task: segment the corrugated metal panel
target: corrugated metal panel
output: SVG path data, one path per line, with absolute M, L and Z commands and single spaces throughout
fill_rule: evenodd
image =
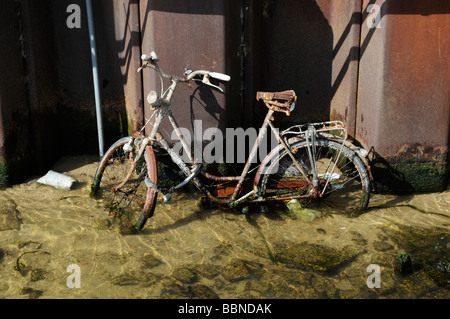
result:
M 410 190 L 425 190 L 442 189 L 445 185 L 446 166 L 448 153 L 450 118 L 449 95 L 449 49 L 448 44 L 450 27 L 449 22 L 450 7 L 448 2 L 428 1 L 426 5 L 421 1 L 410 1 L 406 2 L 385 0 L 387 1 L 364 1 L 364 7 L 373 4 L 380 6 L 381 19 L 379 28 L 370 28 L 368 23 L 363 23 L 362 31 L 357 126 L 358 137 L 367 147 L 371 147 L 390 166 L 396 166 L 392 173 L 396 171 L 404 176 L 404 184 L 398 187 Z M 427 179 L 426 174 L 434 174 L 438 180 L 416 184 L 415 179 Z M 425 183 L 435 183 L 434 187 Z M 370 14 L 364 16 L 369 19 Z
M 203 69 L 225 73 L 229 70 L 226 45 L 228 42 L 226 30 L 226 18 L 227 8 L 226 1 L 215 1 L 205 5 L 203 1 L 171 1 L 158 0 L 154 1 L 141 1 L 140 6 L 142 41 L 142 53 L 148 53 L 156 51 L 160 59 L 160 65 L 166 73 L 182 76 L 185 68 L 194 70 Z M 179 85 L 172 101 L 172 110 L 180 127 L 187 128 L 193 133 L 194 125 L 194 120 L 202 120 L 203 131 L 210 127 L 224 128 L 227 121 L 226 106 L 227 95 L 233 93 L 225 89 L 225 95 L 206 86 L 198 86 L 194 83 L 192 89 L 183 84 Z M 159 78 L 155 72 L 148 70 L 143 70 L 143 77 L 144 97 L 152 90 L 160 92 L 161 88 Z M 164 127 L 166 137 L 170 138 L 172 130 L 168 125 Z M 145 102 L 145 115 L 148 119 L 151 115 L 147 102 Z M 232 81 L 240 81 L 232 73 Z M 164 88 L 168 87 L 169 83 L 165 82 Z M 227 114 L 232 117 L 237 114 Z
M 3 43 L 0 47 L 0 158 L 0 186 L 6 184 L 16 182 L 31 173 L 31 156 L 30 152 L 31 142 L 29 139 L 30 134 L 29 119 L 29 112 L 27 102 L 25 80 L 25 73 L 20 30 L 21 28 L 19 18 L 21 13 L 20 8 L 15 0 L 2 2 L 2 10 L 0 10 L 0 43 Z
M 143 75 L 136 72 L 141 54 L 156 50 L 161 60 L 161 65 L 167 72 L 181 75 L 186 67 L 193 69 L 208 69 L 232 75 L 232 83 L 222 84 L 226 94 L 196 85 L 190 88 L 180 84 L 173 101 L 173 111 L 181 126 L 193 130 L 193 120 L 202 119 L 202 129 L 260 125 L 267 110 L 254 100 L 256 91 L 276 91 L 294 89 L 299 97 L 296 111 L 289 117 L 279 114 L 277 123 L 280 127 L 299 122 L 334 119 L 343 119 L 352 135 L 379 156 L 375 171 L 384 163 L 384 171 L 402 177 L 400 188 L 410 189 L 415 187 L 401 166 L 412 167 L 416 175 L 430 174 L 428 181 L 442 188 L 444 176 L 448 175 L 448 159 L 450 116 L 449 97 L 449 27 L 450 3 L 439 1 L 353 0 L 253 1 L 249 0 L 215 1 L 205 6 L 201 0 L 175 1 L 100 0 L 94 2 L 95 23 L 106 137 L 110 142 L 128 129 L 139 128 L 150 115 L 145 97 L 150 90 L 160 90 L 157 75 L 147 69 Z M 29 148 L 29 136 L 33 136 L 36 161 L 46 162 L 55 140 L 46 138 L 64 123 L 66 145 L 72 150 L 91 149 L 82 136 L 95 136 L 94 107 L 87 27 L 83 0 L 45 0 L 45 6 L 26 0 L 19 2 L 5 1 L 3 28 L 16 28 L 9 33 L 2 33 L 5 42 L 12 43 L 1 50 L 3 74 L 0 91 L 0 147 L 4 159 L 30 155 L 32 151 L 18 152 Z M 74 3 L 82 8 L 82 26 L 79 30 L 66 28 L 67 6 Z M 21 35 L 24 40 L 23 46 L 27 67 L 28 95 L 23 84 L 23 60 L 10 51 L 22 49 L 18 40 Z M 25 121 L 31 126 L 23 126 L 13 135 L 14 128 Z M 24 16 L 16 17 L 18 8 L 24 9 Z M 168 125 L 164 127 L 169 137 L 172 129 Z M 373 25 L 380 18 L 380 25 Z

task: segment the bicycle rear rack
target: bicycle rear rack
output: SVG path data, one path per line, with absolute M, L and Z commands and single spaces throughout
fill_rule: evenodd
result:
M 317 172 L 315 160 L 313 160 L 316 156 L 316 142 L 317 138 L 320 138 L 320 134 L 323 133 L 329 136 L 330 135 L 340 140 L 341 144 L 340 152 L 342 152 L 343 146 L 346 144 L 348 133 L 342 121 L 324 121 L 326 122 L 310 123 L 301 124 L 292 126 L 280 133 L 282 137 L 286 135 L 296 135 L 304 138 L 306 142 L 309 161 L 311 163 L 312 167 L 311 166 L 313 176 L 312 183 L 315 188 L 318 187 L 319 179 Z M 332 178 L 332 173 L 328 176 L 324 176 L 326 181 L 326 182 L 321 195 L 323 195 L 327 186 Z M 336 166 L 335 162 L 331 170 L 333 172 Z
M 280 135 L 283 136 L 290 134 L 295 135 L 305 135 L 314 128 L 314 129 L 317 134 L 322 133 L 327 133 L 332 135 L 344 141 L 347 140 L 348 135 L 347 130 L 344 126 L 343 122 L 339 121 L 324 121 L 326 122 L 309 123 L 301 124 L 292 126 L 280 132 Z

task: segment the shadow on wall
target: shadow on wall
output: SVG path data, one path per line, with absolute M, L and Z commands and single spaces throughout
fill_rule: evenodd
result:
M 94 92 L 87 17 L 85 4 L 85 0 L 52 0 L 53 16 L 53 25 L 55 36 L 55 44 L 60 100 L 59 110 L 61 120 L 65 123 L 66 139 L 68 147 L 63 150 L 63 154 L 98 153 L 98 144 Z M 126 29 L 126 25 L 120 25 L 122 16 L 126 19 L 125 7 L 116 8 L 118 1 L 92 1 L 94 17 L 95 34 L 103 120 L 105 144 L 105 150 L 121 135 L 127 134 L 127 125 L 125 105 L 124 86 L 126 82 L 126 75 L 122 74 L 121 67 L 128 62 L 120 58 L 124 51 L 129 50 L 124 43 L 125 39 L 121 30 Z M 69 13 L 65 13 L 69 4 L 77 4 L 81 10 L 81 28 L 67 28 L 66 23 Z M 121 35 L 116 37 L 116 33 Z
M 393 156 L 384 157 L 378 154 L 372 146 L 370 153 L 370 162 L 372 174 L 374 178 L 373 185 L 373 189 L 375 193 L 405 194 L 405 193 L 430 192 L 443 191 L 448 187 L 449 179 L 448 161 L 445 154 L 438 151 L 433 154 L 428 154 L 421 158 L 417 154 L 405 152 L 397 154 Z M 409 155 L 414 154 L 413 157 Z
M 7 70 L 0 78 L 0 108 L 2 113 L 0 127 L 4 134 L 1 138 L 0 149 L 4 179 L 11 183 L 19 182 L 33 174 L 42 174 L 61 156 L 69 154 L 98 154 L 98 144 L 88 27 L 84 0 L 46 0 L 38 1 L 24 0 L 22 1 L 6 1 L 2 11 L 5 15 L 1 28 L 8 26 L 10 30 L 1 34 L 7 36 L 2 43 L 7 43 L 0 54 L 6 56 L 1 60 Z M 140 49 L 139 33 L 130 33 L 128 29 L 130 25 L 130 7 L 137 4 L 137 0 L 122 1 L 98 0 L 93 3 L 103 114 L 105 143 L 105 149 L 121 135 L 127 135 L 127 119 L 124 87 L 128 82 L 129 71 L 135 72 L 131 51 Z M 79 6 L 80 27 L 69 27 L 66 22 L 71 13 L 67 10 L 70 5 Z M 140 86 L 136 85 L 141 100 L 142 92 Z
M 17 18 L 20 13 L 20 8 L 17 3 L 10 1 L 3 4 L 0 13 L 0 24 L 1 28 L 0 37 L 0 68 L 1 72 L 0 79 L 0 186 L 4 185 L 13 180 L 25 178 L 30 172 L 32 158 L 30 152 L 31 143 L 29 138 L 30 134 L 28 101 L 24 84 L 25 80 L 22 45 L 19 39 L 21 38 L 20 29 L 20 24 Z
M 216 0 L 205 6 L 203 2 L 196 0 L 158 1 L 141 1 L 140 6 L 142 45 L 142 51 L 148 53 L 154 50 L 160 58 L 160 65 L 164 72 L 181 76 L 186 68 L 195 70 L 204 69 L 224 73 L 228 73 L 227 50 L 228 38 L 239 39 L 239 33 L 231 34 L 227 32 L 226 28 L 229 6 L 239 6 L 239 1 Z M 226 89 L 226 94 L 191 82 L 192 88 L 182 84 L 177 85 L 177 90 L 173 96 L 171 110 L 179 126 L 187 129 L 193 134 L 193 120 L 202 120 L 203 130 L 213 127 L 224 129 L 229 119 L 240 116 L 237 112 L 230 112 L 228 97 L 234 94 L 239 94 L 238 90 L 230 90 L 229 86 L 239 82 L 239 74 L 230 74 L 233 80 L 228 83 L 221 82 L 219 86 Z M 144 97 L 152 90 L 159 92 L 165 90 L 169 85 L 168 81 L 161 82 L 157 74 L 150 69 L 142 73 Z M 167 119 L 161 124 L 161 132 L 169 141 L 173 129 Z M 145 101 L 145 111 L 147 119 L 151 117 L 151 111 Z
M 86 12 L 86 0 L 51 0 L 52 18 L 52 26 L 55 40 L 54 46 L 58 88 L 59 102 L 58 110 L 59 114 L 59 121 L 65 123 L 65 143 L 67 147 L 62 150 L 63 154 L 93 154 L 98 153 L 98 145 L 96 117 L 88 27 Z M 140 41 L 139 30 L 132 30 L 134 19 L 138 19 L 138 15 L 133 13 L 133 9 L 137 10 L 137 0 L 123 1 L 92 1 L 94 17 L 95 34 L 104 134 L 104 143 L 105 151 L 116 140 L 120 137 L 128 134 L 128 122 L 126 108 L 126 99 L 136 99 L 135 103 L 142 103 L 142 91 L 140 82 L 129 83 L 139 77 L 133 75 L 136 71 L 135 64 L 139 64 L 140 48 Z M 80 7 L 81 17 L 81 28 L 67 28 L 66 21 L 71 13 L 66 11 L 70 4 L 75 4 Z M 136 92 L 124 92 L 127 85 L 133 88 Z
M 279 128 L 292 123 L 329 120 L 331 93 L 331 75 L 333 55 L 333 34 L 332 29 L 315 0 L 291 1 L 269 1 L 263 9 L 261 35 L 263 43 L 261 54 L 263 63 L 259 67 L 262 79 L 259 90 L 278 91 L 293 89 L 298 97 L 297 107 L 289 118 L 278 114 Z M 265 113 L 258 111 L 258 107 L 265 107 L 261 105 L 256 105 L 256 114 Z
M 373 176 L 376 176 L 376 179 L 373 185 L 374 189 L 372 190 L 376 193 L 380 193 L 384 192 L 391 193 L 412 193 L 414 189 L 413 185 L 407 181 L 405 174 L 393 167 L 391 163 L 390 163 L 375 151 L 373 146 L 370 151 L 372 155 L 372 159 L 370 163 Z

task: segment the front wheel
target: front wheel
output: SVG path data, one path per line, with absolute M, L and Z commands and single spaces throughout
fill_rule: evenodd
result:
M 152 216 L 155 208 L 157 193 L 153 188 L 147 187 L 144 180 L 147 175 L 155 185 L 157 182 L 157 170 L 154 152 L 152 148 L 147 146 L 141 158 L 134 164 L 139 148 L 134 139 L 130 144 L 131 137 L 124 137 L 115 142 L 107 151 L 101 160 L 98 167 L 91 187 L 91 191 L 90 195 L 103 203 L 104 208 L 108 210 L 111 216 L 120 223 L 120 226 L 123 231 L 140 231 L 144 226 L 147 219 Z
M 348 147 L 334 141 L 325 139 L 316 139 L 315 156 L 312 163 L 309 158 L 307 141 L 301 141 L 290 145 L 293 155 L 306 174 L 306 179 L 301 173 L 286 150 L 281 151 L 276 158 L 271 161 L 266 174 L 261 177 L 261 189 L 265 198 L 282 200 L 286 203 L 293 197 L 298 197 L 302 206 L 317 210 L 324 214 L 331 213 L 358 213 L 367 208 L 370 196 L 370 181 L 368 171 L 359 157 Z M 313 198 L 313 191 L 307 180 L 313 180 L 313 166 L 316 167 L 318 182 L 317 189 L 320 196 Z

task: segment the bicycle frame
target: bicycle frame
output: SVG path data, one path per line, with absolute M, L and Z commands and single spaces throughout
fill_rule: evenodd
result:
M 198 168 L 200 164 L 195 163 L 189 147 L 186 142 L 168 105 L 164 105 L 160 109 L 156 110 L 157 114 L 153 128 L 149 138 L 152 141 L 156 141 L 171 157 L 173 162 L 188 176 L 193 176 L 191 180 L 206 196 L 215 201 L 221 203 L 226 203 L 233 207 L 239 204 L 252 195 L 258 195 L 258 189 L 256 188 L 241 197 L 237 199 L 237 197 L 249 172 L 251 164 L 256 157 L 260 143 L 264 138 L 267 132 L 269 126 L 279 141 L 282 141 L 278 131 L 270 123 L 274 110 L 269 110 L 266 116 L 257 138 L 253 144 L 251 150 L 241 174 L 237 176 L 218 176 L 199 170 L 192 172 L 177 153 L 170 147 L 168 142 L 164 138 L 158 131 L 161 121 L 167 116 L 177 136 L 181 143 L 183 150 L 188 156 L 191 162 L 189 164 L 194 165 L 195 168 Z M 208 179 L 216 181 L 238 181 L 234 189 L 233 193 L 229 199 L 223 199 L 213 196 L 192 173 L 200 173 Z M 297 162 L 298 167 L 302 170 L 306 179 L 306 174 Z M 292 154 L 288 147 L 286 146 L 289 153 Z M 180 187 L 172 188 L 173 190 Z

